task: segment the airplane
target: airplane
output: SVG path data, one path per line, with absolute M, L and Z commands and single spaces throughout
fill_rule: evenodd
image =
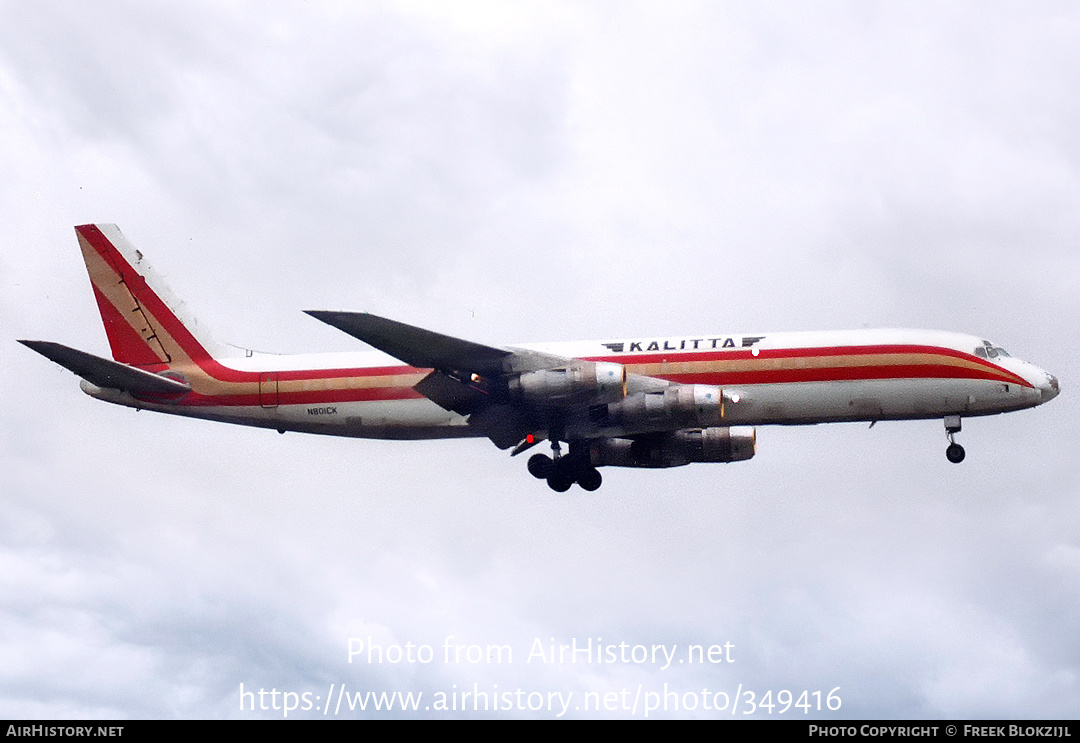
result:
M 666 468 L 701 462 L 720 463 L 748 460 L 756 454 L 756 426 L 942 418 L 948 440 L 947 460 L 960 463 L 966 450 L 955 439 L 963 417 L 997 414 L 1041 405 L 1060 393 L 1056 377 L 977 336 L 922 330 L 865 330 L 703 335 L 546 344 L 495 348 L 370 314 L 340 311 L 308 311 L 310 315 L 378 349 L 374 352 L 278 356 L 220 345 L 193 320 L 114 224 L 87 224 L 75 228 L 112 354 L 112 361 L 50 341 L 18 341 L 81 377 L 80 388 L 94 398 L 134 408 L 271 429 L 364 438 L 405 439 L 484 437 L 515 456 L 546 440 L 552 456 L 536 452 L 528 461 L 527 471 L 559 493 L 576 485 L 593 492 L 602 485 L 601 467 Z

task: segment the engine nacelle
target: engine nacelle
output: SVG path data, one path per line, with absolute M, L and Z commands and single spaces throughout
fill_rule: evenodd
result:
M 702 429 L 686 429 L 632 439 L 618 438 L 600 440 L 593 444 L 590 453 L 593 466 L 614 466 L 652 468 L 662 468 L 680 466 L 695 462 L 717 462 L 724 463 L 747 460 L 753 457 L 756 451 L 756 430 L 749 427 L 711 427 Z
M 724 414 L 724 397 L 719 387 L 704 385 L 674 385 L 661 390 L 636 393 L 619 401 L 603 406 L 594 407 L 590 412 L 591 422 L 603 428 L 614 428 L 626 434 L 645 433 L 655 431 L 668 431 L 681 428 L 705 428 L 721 424 Z
M 511 393 L 517 394 L 534 403 L 542 403 L 546 401 L 561 401 L 577 398 L 586 398 L 600 404 L 623 399 L 627 393 L 627 371 L 621 364 L 606 362 L 577 362 L 566 367 L 525 372 L 510 380 L 509 387 Z

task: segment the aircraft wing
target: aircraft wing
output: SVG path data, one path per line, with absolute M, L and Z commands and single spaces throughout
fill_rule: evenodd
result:
M 452 337 L 366 313 L 308 311 L 311 315 L 413 366 L 433 369 L 413 389 L 442 407 L 468 417 L 468 424 L 503 450 L 517 445 L 516 454 L 544 437 L 561 440 L 601 438 L 716 425 L 722 414 L 722 391 L 702 385 L 679 385 L 654 377 L 630 374 L 622 364 L 571 358 L 523 349 L 500 349 Z
M 316 311 L 306 311 L 313 317 L 333 326 L 406 363 L 419 368 L 431 368 L 446 372 L 488 374 L 502 372 L 505 360 L 514 353 L 452 337 L 367 313 Z
M 19 340 L 20 343 L 32 349 L 98 387 L 120 389 L 136 394 L 180 394 L 190 391 L 190 387 L 182 382 L 164 377 L 148 371 L 86 353 L 55 342 Z
M 307 311 L 309 315 L 329 324 L 412 366 L 434 370 L 413 388 L 440 406 L 469 417 L 470 424 L 489 438 L 500 448 L 508 448 L 520 442 L 527 433 L 546 425 L 536 405 L 509 398 L 506 392 L 511 379 L 525 372 L 553 369 L 576 363 L 574 359 L 521 349 L 500 349 L 445 335 L 367 313 Z
M 500 349 L 457 338 L 367 313 L 315 311 L 307 311 L 308 314 L 349 334 L 390 355 L 418 368 L 432 368 L 455 376 L 477 374 L 484 376 L 555 368 L 573 360 L 562 356 L 523 349 Z

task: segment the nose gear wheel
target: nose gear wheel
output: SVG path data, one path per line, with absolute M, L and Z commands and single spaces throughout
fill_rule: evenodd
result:
M 950 443 L 946 450 L 946 456 L 949 461 L 955 464 L 962 462 L 966 455 L 964 447 L 954 441 L 954 434 L 960 432 L 961 428 L 961 421 L 959 416 L 945 416 L 944 422 L 946 433 Z

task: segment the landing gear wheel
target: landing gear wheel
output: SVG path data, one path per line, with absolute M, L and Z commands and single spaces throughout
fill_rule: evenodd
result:
M 953 463 L 959 463 L 963 461 L 965 457 L 965 450 L 960 444 L 952 443 L 946 448 L 946 455 L 948 460 Z
M 944 417 L 944 424 L 947 436 L 950 443 L 946 450 L 947 459 L 954 464 L 962 462 L 965 457 L 965 450 L 961 445 L 955 442 L 954 435 L 961 431 L 961 420 L 959 415 L 950 415 Z
M 558 459 L 553 462 L 552 470 L 547 478 L 548 485 L 553 490 L 557 492 L 567 492 L 578 478 L 578 470 L 576 460 L 569 456 L 565 456 Z
M 568 491 L 573 484 L 574 480 L 570 476 L 564 475 L 554 474 L 547 478 L 548 485 L 553 491 L 562 493 Z
M 602 475 L 597 469 L 590 467 L 578 475 L 578 483 L 583 490 L 590 492 L 597 490 L 602 485 Z
M 552 459 L 546 455 L 542 454 L 535 454 L 528 460 L 527 467 L 529 473 L 538 479 L 546 479 L 551 476 L 554 469 L 554 463 Z

